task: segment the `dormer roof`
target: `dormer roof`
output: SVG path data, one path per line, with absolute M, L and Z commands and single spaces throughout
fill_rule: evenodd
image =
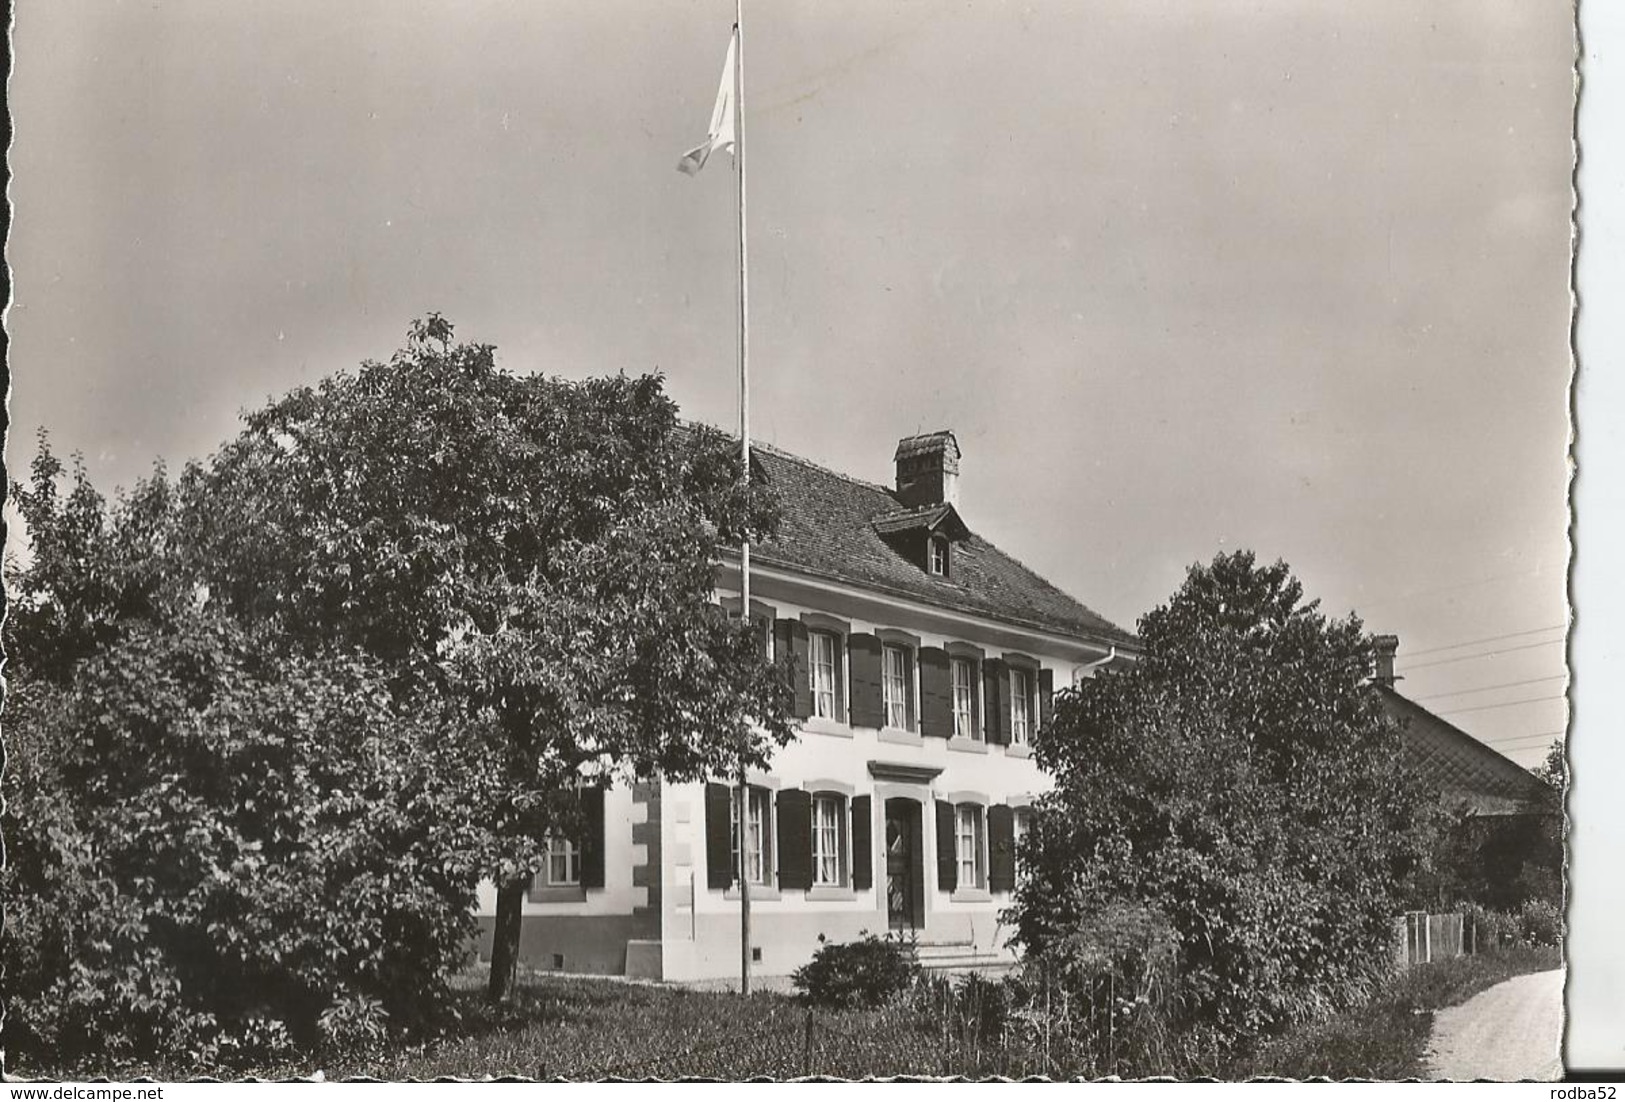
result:
M 961 539 L 971 534 L 954 505 L 940 504 L 907 509 L 878 517 L 871 522 L 876 531 L 883 536 L 892 536 L 911 533 L 940 534 L 952 539 Z

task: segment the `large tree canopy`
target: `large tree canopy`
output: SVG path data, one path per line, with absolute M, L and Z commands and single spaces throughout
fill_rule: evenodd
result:
M 743 485 L 736 444 L 680 423 L 658 377 L 565 380 L 500 371 L 488 346 L 453 344 L 450 324 L 431 317 L 388 364 L 370 363 L 268 403 L 216 455 L 172 480 L 161 470 L 109 504 L 76 464 L 71 474 L 43 440 L 28 482 L 11 486 L 29 536 L 28 555 L 8 564 L 5 838 L 7 1037 L 13 1051 L 165 1054 L 208 1064 L 237 1052 L 334 1037 L 367 1038 L 438 1006 L 446 975 L 466 951 L 476 882 L 483 876 L 500 885 L 495 994 L 512 981 L 523 887 L 540 864 L 545 834 L 574 828 L 579 785 L 619 777 L 733 775 L 789 738 L 789 689 L 746 631 L 714 606 L 714 567 L 726 543 L 772 527 L 774 511 Z
M 658 376 L 594 378 L 578 382 L 501 370 L 487 345 L 453 344 L 450 324 L 435 316 L 414 326 L 408 345 L 387 364 L 373 363 L 292 393 L 249 416 L 247 427 L 184 492 L 213 596 L 242 617 L 274 623 L 293 639 L 351 644 L 388 665 L 400 685 L 432 690 L 462 703 L 470 720 L 464 739 L 488 739 L 487 776 L 469 779 L 492 845 L 487 872 L 501 887 L 493 994 L 500 994 L 512 968 L 523 887 L 541 863 L 539 844 L 548 830 L 570 828 L 576 783 L 618 776 L 728 776 L 790 738 L 787 682 L 755 651 L 749 633 L 714 614 L 714 567 L 724 545 L 771 529 L 775 513 L 741 478 L 737 448 L 716 432 L 682 426 Z
M 1188 1011 L 1236 1036 L 1254 1035 L 1353 998 L 1391 959 L 1392 924 L 1404 884 L 1419 859 L 1422 798 L 1403 773 L 1398 732 L 1367 685 L 1374 652 L 1356 617 L 1332 621 L 1321 614 L 1283 564 L 1261 567 L 1244 551 L 1192 569 L 1178 593 L 1139 622 L 1144 657 L 1129 671 L 1090 679 L 1058 696 L 1053 722 L 1038 735 L 1036 755 L 1058 785 L 1042 802 L 1022 857 L 1028 871 L 1014 907 L 1020 943 L 1039 951 L 1118 904 L 1144 905 L 1164 915 L 1179 933 L 1181 991 Z

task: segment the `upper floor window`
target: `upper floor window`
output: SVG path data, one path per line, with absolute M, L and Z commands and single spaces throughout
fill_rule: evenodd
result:
M 978 804 L 959 804 L 956 809 L 956 853 L 958 869 L 958 888 L 986 888 L 985 842 L 983 809 Z
M 752 884 L 768 885 L 771 874 L 771 793 L 765 788 L 751 787 L 748 791 L 748 815 L 746 831 L 746 853 L 744 865 L 745 874 Z M 730 823 L 730 831 L 733 865 L 737 876 L 741 867 L 739 848 L 739 798 L 736 790 L 730 803 L 732 811 Z
M 1033 711 L 1033 676 L 1027 669 L 1013 668 L 1010 672 L 1011 707 L 1010 745 L 1025 745 L 1030 742 Z
M 981 733 L 976 718 L 976 691 L 978 679 L 974 660 L 967 658 L 954 658 L 951 663 L 954 736 L 961 738 L 980 739 Z
M 840 718 L 836 714 L 837 706 L 836 687 L 839 670 L 838 647 L 836 637 L 831 633 L 817 631 L 808 633 L 810 664 L 809 676 L 814 716 L 833 720 Z
M 753 615 L 751 619 L 752 639 L 763 659 L 771 660 L 773 656 L 773 621 L 771 616 Z M 741 617 L 737 608 L 728 609 L 727 617 L 730 622 L 738 622 Z
M 928 564 L 929 572 L 933 575 L 944 576 L 948 575 L 949 553 L 949 547 L 947 538 L 933 535 L 928 541 Z
M 839 886 L 845 882 L 845 828 L 844 798 L 837 794 L 821 793 L 812 798 L 813 885 L 818 886 Z
M 883 652 L 882 683 L 886 726 L 906 730 L 910 725 L 910 651 L 905 647 L 894 645 L 885 645 Z

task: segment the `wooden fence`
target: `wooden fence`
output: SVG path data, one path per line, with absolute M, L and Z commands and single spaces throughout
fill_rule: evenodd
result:
M 1461 913 L 1431 914 L 1416 910 L 1395 920 L 1395 950 L 1397 963 L 1404 967 L 1462 956 L 1468 948 L 1464 935 L 1464 919 Z

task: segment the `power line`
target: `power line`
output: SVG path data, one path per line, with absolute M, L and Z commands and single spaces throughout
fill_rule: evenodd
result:
M 1479 706 L 1447 710 L 1435 713 L 1442 716 L 1497 709 L 1519 705 L 1566 699 L 1563 694 L 1545 697 L 1535 698 Z
M 1514 735 L 1495 739 L 1479 739 L 1484 742 L 1491 745 L 1500 745 L 1527 740 L 1537 741 L 1561 737 L 1567 733 L 1562 730 L 1536 734 Z
M 1403 667 L 1400 672 L 1469 660 L 1477 658 L 1495 657 L 1503 654 L 1555 644 L 1566 643 L 1566 638 L 1555 639 L 1503 648 L 1496 650 L 1448 658 L 1432 660 Z
M 1538 738 L 1562 736 L 1567 734 L 1567 729 L 1558 729 L 1550 731 L 1534 734 L 1510 735 L 1503 736 L 1497 739 L 1488 739 L 1480 740 L 1491 742 L 1527 738 Z
M 1529 679 L 1476 688 L 1436 694 L 1414 698 L 1417 702 L 1453 696 L 1473 694 L 1557 680 L 1563 680 L 1567 678 L 1567 673 L 1545 677 Z
M 1488 642 L 1492 642 L 1566 628 L 1567 624 L 1558 624 L 1545 627 L 1501 634 L 1420 650 L 1408 652 L 1406 658 L 1452 650 Z

